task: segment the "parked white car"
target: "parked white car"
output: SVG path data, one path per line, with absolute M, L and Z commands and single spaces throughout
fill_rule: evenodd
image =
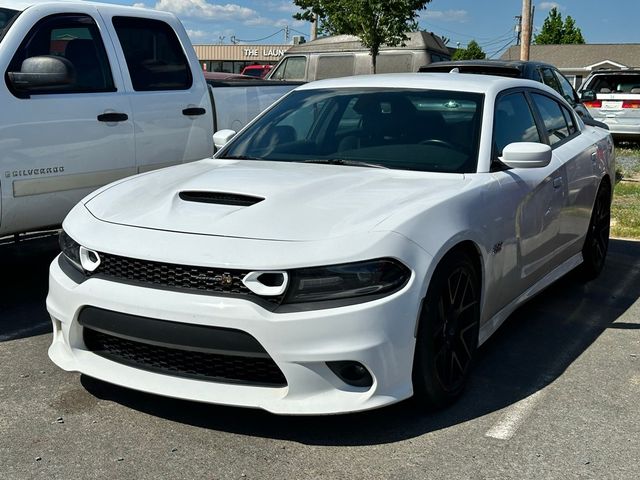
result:
M 162 167 L 200 159 L 213 154 L 213 122 L 210 96 L 198 60 L 185 30 L 175 15 L 151 10 L 78 1 L 56 2 L 15 1 L 0 0 L 0 70 L 4 79 L 0 86 L 0 236 L 58 225 L 77 202 L 96 188 L 124 177 Z
M 416 394 L 430 407 L 446 406 L 461 394 L 477 349 L 517 307 L 577 266 L 588 279 L 601 272 L 607 251 L 614 168 L 613 144 L 607 130 L 585 126 L 566 102 L 551 88 L 528 80 L 461 74 L 401 74 L 353 77 L 316 82 L 299 87 L 254 120 L 213 158 L 135 177 L 97 191 L 75 207 L 63 223 L 62 254 L 51 264 L 48 303 L 54 334 L 48 355 L 59 367 L 144 392 L 205 402 L 260 408 L 283 414 L 323 414 L 364 410 L 394 403 Z

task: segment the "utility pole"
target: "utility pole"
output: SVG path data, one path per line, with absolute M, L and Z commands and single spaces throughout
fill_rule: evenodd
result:
M 313 15 L 313 20 L 311 23 L 311 27 L 310 40 L 312 40 L 312 41 L 317 39 L 318 16 L 317 14 L 316 14 Z
M 521 39 L 521 50 L 520 59 L 528 62 L 530 55 L 531 31 L 532 22 L 531 24 L 531 0 L 523 0 L 522 9 L 522 15 L 521 28 L 522 32 Z
M 520 45 L 521 35 L 522 16 L 515 16 L 516 21 L 515 30 L 517 36 L 516 45 Z

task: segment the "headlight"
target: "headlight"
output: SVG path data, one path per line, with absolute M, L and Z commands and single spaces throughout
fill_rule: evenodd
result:
M 80 245 L 62 230 L 59 237 L 59 242 L 62 252 L 69 262 L 81 272 L 84 273 L 89 273 L 95 271 L 101 263 L 101 260 L 99 254 Z
M 290 272 L 290 284 L 283 304 L 337 300 L 356 297 L 388 295 L 402 288 L 410 277 L 410 270 L 402 264 L 392 259 L 378 259 L 360 262 L 321 267 L 298 269 Z
M 76 242 L 63 230 L 62 230 L 59 236 L 59 244 L 62 252 L 68 261 L 80 271 L 84 272 L 81 264 L 80 255 L 80 245 Z

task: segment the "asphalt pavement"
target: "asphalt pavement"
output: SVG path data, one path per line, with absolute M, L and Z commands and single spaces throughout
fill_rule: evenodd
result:
M 640 479 L 640 242 L 613 240 L 604 273 L 596 280 L 584 285 L 569 274 L 515 313 L 481 349 L 464 398 L 443 412 L 427 413 L 411 401 L 365 413 L 324 417 L 283 417 L 256 410 L 207 405 L 159 397 L 117 387 L 74 373 L 63 372 L 49 361 L 46 352 L 51 339 L 49 319 L 44 304 L 47 287 L 47 268 L 58 249 L 55 235 L 36 234 L 18 243 L 0 241 L 0 479 L 291 479 L 306 478 L 495 479 Z

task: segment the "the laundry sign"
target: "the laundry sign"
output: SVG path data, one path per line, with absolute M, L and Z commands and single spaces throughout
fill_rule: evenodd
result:
M 259 57 L 261 53 L 263 57 L 280 57 L 284 55 L 285 49 L 275 48 L 261 48 L 263 49 L 255 48 L 244 48 L 244 57 Z

